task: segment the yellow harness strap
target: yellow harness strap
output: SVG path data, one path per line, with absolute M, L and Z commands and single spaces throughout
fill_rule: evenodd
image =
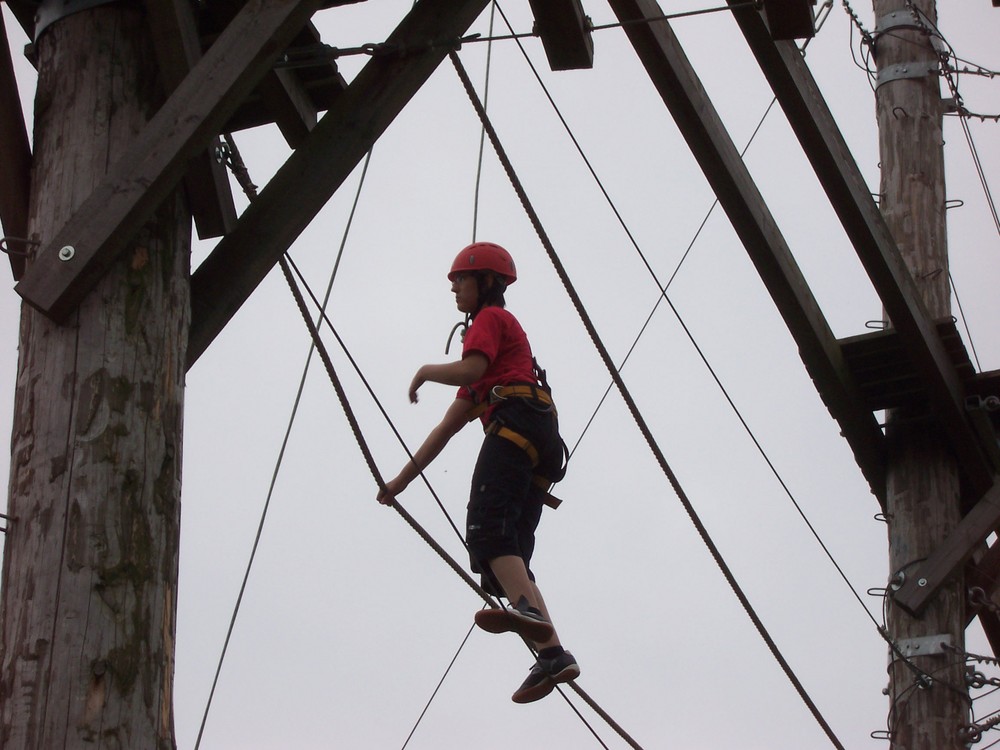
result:
M 467 413 L 467 421 L 472 421 L 482 415 L 486 409 L 500 401 L 510 398 L 526 398 L 534 400 L 554 408 L 554 404 L 550 395 L 540 386 L 529 384 L 515 384 L 506 386 L 495 386 L 489 393 L 488 399 L 472 407 Z
M 485 431 L 488 434 L 495 434 L 512 442 L 526 452 L 531 462 L 532 468 L 536 467 L 540 461 L 538 452 L 534 445 L 526 438 L 522 435 L 507 427 L 501 425 L 496 422 L 492 422 Z
M 539 462 L 539 455 L 537 449 L 527 438 L 511 429 L 492 421 L 486 430 L 486 434 L 494 434 L 502 438 L 509 440 L 527 453 L 533 469 Z M 548 490 L 553 484 L 542 475 L 534 475 L 531 482 L 543 491 L 543 504 L 555 509 L 562 503 L 561 499 L 555 497 Z

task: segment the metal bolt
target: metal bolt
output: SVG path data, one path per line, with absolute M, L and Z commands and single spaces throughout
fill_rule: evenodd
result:
M 58 255 L 59 259 L 64 262 L 70 260 L 74 257 L 75 253 L 75 248 L 71 246 L 64 246 L 59 250 Z
M 925 578 L 922 578 L 918 579 L 917 584 L 920 587 L 926 587 L 928 583 L 927 579 Z

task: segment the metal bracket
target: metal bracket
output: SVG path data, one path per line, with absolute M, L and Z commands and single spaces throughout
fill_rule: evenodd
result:
M 1000 397 L 993 395 L 982 397 L 978 395 L 968 395 L 965 400 L 966 409 L 970 411 L 981 410 L 991 412 L 1000 410 Z
M 925 656 L 944 655 L 946 647 L 951 647 L 953 639 L 950 634 L 941 634 L 900 640 L 896 645 L 898 652 L 907 658 Z M 890 653 L 895 655 L 895 650 Z
M 911 30 L 920 31 L 924 29 L 914 18 L 911 12 L 907 10 L 897 10 L 880 17 L 877 19 L 875 29 L 872 35 L 875 42 L 884 34 L 897 30 Z
M 929 35 L 931 44 L 939 56 L 948 54 L 948 50 L 944 40 L 937 35 L 928 31 L 928 27 L 913 17 L 913 12 L 906 10 L 898 10 L 881 17 L 876 22 L 876 28 L 872 35 L 873 46 L 877 46 L 877 42 L 882 35 L 895 31 L 904 30 L 921 32 Z
M 33 41 L 37 43 L 43 31 L 50 25 L 69 15 L 98 6 L 120 1 L 118 0 L 41 0 L 35 16 L 35 28 Z
M 940 65 L 936 62 L 923 62 L 907 62 L 888 66 L 878 71 L 876 90 L 881 86 L 896 80 L 922 78 L 932 75 L 938 75 Z

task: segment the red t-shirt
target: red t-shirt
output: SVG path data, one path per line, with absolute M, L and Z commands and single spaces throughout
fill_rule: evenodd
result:
M 515 383 L 536 383 L 532 355 L 528 340 L 517 319 L 503 308 L 492 306 L 484 308 L 477 314 L 465 335 L 463 346 L 463 358 L 475 351 L 487 357 L 488 365 L 482 379 L 468 386 L 459 387 L 458 397 L 472 400 L 477 403 L 486 402 L 490 390 L 497 385 L 507 385 Z M 487 424 L 494 408 L 489 408 L 482 416 L 482 421 Z

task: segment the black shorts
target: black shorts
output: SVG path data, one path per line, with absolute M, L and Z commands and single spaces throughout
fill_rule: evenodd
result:
M 475 468 L 468 507 L 466 536 L 474 572 L 487 573 L 486 562 L 500 556 L 513 555 L 522 558 L 531 580 L 530 562 L 535 544 L 535 532 L 541 516 L 544 493 L 532 480 L 535 473 L 554 465 L 556 470 L 562 465 L 562 449 L 555 413 L 542 411 L 520 400 L 513 400 L 497 411 L 495 418 L 506 426 L 530 440 L 539 452 L 541 460 L 538 467 L 533 467 L 527 452 L 511 441 L 495 434 L 486 434 Z

